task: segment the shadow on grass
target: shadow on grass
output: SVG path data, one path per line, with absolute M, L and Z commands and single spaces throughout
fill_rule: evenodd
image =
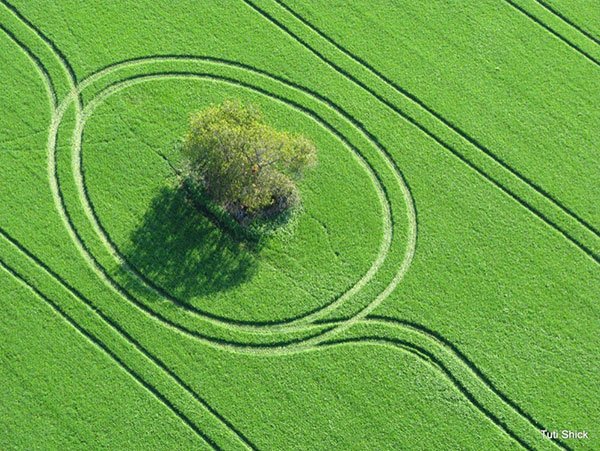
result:
M 139 226 L 131 235 L 129 247 L 123 250 L 128 262 L 142 274 L 160 287 L 185 302 L 189 298 L 228 290 L 250 279 L 256 271 L 256 264 L 260 247 L 260 242 L 242 239 L 221 226 L 215 214 L 190 201 L 190 197 L 185 189 L 163 188 L 155 198 Z

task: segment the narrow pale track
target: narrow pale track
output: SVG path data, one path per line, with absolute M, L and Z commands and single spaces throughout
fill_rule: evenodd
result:
M 126 267 L 155 294 L 179 305 L 184 304 L 159 288 L 137 271 L 125 260 L 101 225 L 89 198 L 85 185 L 81 160 L 81 146 L 83 131 L 87 118 L 91 116 L 95 108 L 108 97 L 121 90 L 146 81 L 166 79 L 206 79 L 220 81 L 264 93 L 250 85 L 237 83 L 233 80 L 222 77 L 191 73 L 166 73 L 151 75 L 141 75 L 110 86 L 89 103 L 83 111 L 82 120 L 78 121 L 73 140 L 73 167 L 78 187 L 79 195 L 87 217 L 105 246 L 116 260 L 122 265 Z M 391 244 L 393 232 L 392 228 L 391 209 L 384 190 L 375 174 L 368 164 L 356 150 L 342 135 L 338 135 L 339 139 L 344 139 L 343 143 L 356 157 L 369 177 L 377 193 L 384 216 L 384 235 L 380 245 L 377 257 L 369 269 L 357 283 L 331 303 L 311 313 L 292 320 L 273 324 L 257 325 L 249 322 L 242 324 L 225 319 L 210 316 L 205 312 L 197 310 L 193 313 L 204 317 L 208 320 L 220 325 L 258 331 L 266 329 L 296 329 L 317 319 L 341 305 L 362 288 L 375 276 L 387 258 Z M 315 115 L 316 119 L 330 131 L 335 130 L 324 121 Z M 133 62 L 118 68 L 124 68 L 140 64 L 140 62 Z M 169 62 L 168 59 L 147 60 L 150 64 L 159 61 Z M 202 59 L 190 59 L 190 62 L 198 62 Z M 70 103 L 64 103 L 65 110 Z M 272 98 L 283 102 L 282 98 Z M 291 105 L 297 109 L 300 105 Z M 59 123 L 56 130 L 51 133 L 57 133 Z
M 368 93 L 400 117 L 418 129 L 467 166 L 555 230 L 591 258 L 595 263 L 600 264 L 600 230 L 557 199 L 535 182 L 507 164 L 475 138 L 447 119 L 417 97 L 389 78 L 367 62 L 345 48 L 280 0 L 267 0 L 260 3 L 256 0 L 241 0 L 266 20 L 273 24 L 338 73 Z M 381 94 L 383 90 L 388 91 L 402 100 L 401 107 L 397 101 L 392 102 L 389 97 Z M 373 80 L 377 82 L 378 88 L 374 88 Z
M 78 180 L 78 172 L 82 170 L 80 152 L 81 137 L 86 120 L 98 103 L 108 96 L 131 85 L 154 79 L 211 77 L 210 75 L 191 72 L 138 74 L 137 78 L 133 77 L 111 84 L 101 96 L 84 106 L 81 99 L 81 92 L 104 75 L 112 74 L 119 69 L 163 61 L 172 61 L 173 57 L 161 56 L 119 63 L 101 71 L 79 84 L 65 58 L 56 50 L 54 54 L 64 68 L 72 88 L 66 99 L 57 106 L 55 97 L 50 99 L 54 112 L 48 138 L 48 173 L 53 194 L 60 215 L 72 239 L 85 259 L 104 283 L 150 318 L 159 321 L 167 327 L 209 345 L 235 352 L 258 354 L 285 354 L 301 352 L 315 352 L 326 347 L 341 345 L 346 341 L 381 344 L 395 348 L 399 347 L 398 339 L 365 336 L 346 338 L 347 334 L 360 327 L 380 327 L 389 328 L 412 337 L 420 337 L 414 342 L 403 343 L 402 347 L 441 371 L 469 401 L 500 429 L 524 447 L 529 449 L 533 434 L 539 434 L 536 422 L 525 439 L 514 431 L 513 422 L 519 430 L 521 421 L 532 423 L 532 419 L 492 385 L 486 377 L 452 346 L 430 332 L 412 325 L 369 317 L 373 310 L 385 300 L 401 281 L 409 267 L 416 249 L 417 226 L 415 209 L 410 192 L 402 176 L 389 154 L 372 135 L 368 134 L 357 120 L 349 116 L 345 118 L 353 127 L 379 149 L 389 169 L 395 173 L 407 205 L 410 231 L 404 257 L 394 277 L 383 291 L 351 318 L 325 323 L 317 321 L 323 316 L 319 313 L 304 319 L 302 325 L 326 326 L 325 331 L 299 341 L 263 346 L 218 340 L 185 329 L 151 311 L 110 277 L 93 256 L 79 235 L 65 206 L 56 167 L 56 135 L 66 108 L 74 102 L 78 118 L 74 132 L 77 139 L 72 167 L 79 190 L 80 199 L 84 202 L 87 195 L 83 176 Z M 34 266 L 42 268 L 50 278 L 57 281 L 77 299 L 92 308 L 104 322 L 110 325 L 134 347 L 164 372 L 173 378 L 178 386 L 184 389 L 221 421 L 248 447 L 252 447 L 251 443 L 217 412 L 210 408 L 174 373 L 163 363 L 143 348 L 108 315 L 87 304 L 85 298 L 43 264 L 40 260 L 0 229 L 0 234 L 14 246 L 16 251 L 27 256 Z M 22 50 L 35 64 L 50 93 L 54 92 L 51 77 L 40 60 L 23 45 Z M 29 288 L 48 302 L 52 302 L 11 268 L 3 264 L 3 268 L 19 280 L 23 280 Z M 217 59 L 194 57 L 178 59 L 209 60 L 216 65 L 231 65 L 239 69 L 242 65 Z M 261 71 L 256 71 L 260 76 L 269 77 L 296 89 L 303 88 Z M 479 390 L 491 392 L 494 402 L 479 401 Z M 338 114 L 345 114 L 341 108 L 327 100 L 324 104 Z M 379 197 L 383 207 L 391 208 L 382 187 Z M 390 243 L 393 237 L 391 219 L 386 219 Z M 87 217 L 93 223 L 97 219 L 90 204 Z M 239 80 L 220 78 L 224 81 L 241 85 Z M 449 356 L 451 364 L 447 364 L 438 355 Z M 170 401 L 158 392 L 159 398 L 169 406 Z M 324 98 L 305 90 L 309 95 L 319 100 Z M 105 234 L 105 246 L 110 247 L 110 238 Z M 303 106 L 296 103 L 295 107 L 306 114 Z M 10 6 L 11 11 L 19 17 L 18 11 Z M 449 367 L 458 368 L 457 375 Z M 362 159 L 360 152 L 356 150 L 357 158 Z M 98 226 L 100 236 L 105 232 Z M 373 173 L 374 181 L 378 180 L 377 175 Z M 177 414 L 177 410 L 173 405 L 171 409 Z M 476 391 L 469 387 L 480 387 Z

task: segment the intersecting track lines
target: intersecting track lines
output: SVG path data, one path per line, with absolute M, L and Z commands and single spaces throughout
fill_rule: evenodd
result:
M 398 283 L 403 275 L 402 271 L 406 271 L 410 263 L 416 242 L 416 222 L 413 236 L 409 239 L 408 254 L 410 258 L 404 262 L 396 276 L 392 282 L 376 299 L 361 310 L 358 314 L 351 318 L 330 324 L 331 328 L 325 330 L 325 332 L 319 334 L 322 336 L 321 340 L 314 340 L 310 343 L 310 338 L 299 343 L 286 343 L 282 344 L 282 348 L 268 347 L 263 347 L 264 349 L 257 347 L 253 347 L 243 343 L 225 342 L 212 339 L 186 331 L 174 324 L 163 320 L 145 309 L 132 298 L 125 290 L 121 290 L 116 284 L 110 288 L 117 289 L 117 293 L 123 296 L 130 301 L 143 312 L 160 321 L 168 327 L 195 338 L 204 343 L 209 343 L 213 346 L 237 352 L 266 353 L 272 354 L 286 352 L 286 353 L 295 352 L 313 351 L 318 348 L 315 346 L 324 340 L 332 340 L 337 336 L 332 332 L 337 329 L 340 333 L 350 331 L 352 326 L 359 326 L 365 318 L 377 305 L 384 300 L 387 296 L 395 287 L 394 283 Z M 68 214 L 61 203 L 56 197 L 60 197 L 60 189 L 57 179 L 53 180 L 56 175 L 56 168 L 52 160 L 51 150 L 53 142 L 52 136 L 49 136 L 49 174 L 52 188 L 58 202 L 57 206 L 65 224 L 70 231 L 71 237 L 81 246 L 79 251 L 87 252 L 75 230 Z M 474 405 L 502 430 L 508 433 L 511 438 L 516 437 L 512 427 L 506 426 L 506 422 L 519 422 L 523 416 L 520 411 L 511 406 L 510 414 L 510 418 L 503 420 L 503 415 L 489 414 L 481 403 L 474 403 Z M 77 82 L 73 77 L 70 81 L 72 87 L 71 91 L 77 99 L 75 100 L 76 108 L 79 106 L 79 114 L 82 114 L 81 108 L 82 106 L 81 96 L 77 92 Z M 463 391 L 464 387 L 453 379 L 453 383 L 472 403 L 472 399 Z M 114 283 L 104 272 L 101 276 L 105 282 Z M 415 351 L 415 355 L 421 358 L 427 357 L 425 353 Z M 51 128 L 58 122 L 58 116 L 54 115 Z M 516 440 L 528 449 L 528 444 L 523 445 L 523 439 Z M 93 259 L 87 254 L 88 258 L 93 261 L 87 263 L 94 264 Z M 477 378 L 480 376 L 476 374 L 468 376 Z M 543 444 L 549 447 L 551 442 L 547 442 Z M 109 320 L 111 316 L 105 315 L 106 320 Z M 495 403 L 492 403 L 492 408 L 496 408 Z M 365 340 L 370 340 L 367 334 Z M 198 76 L 198 74 L 187 74 L 189 75 Z M 432 364 L 427 358 L 425 360 Z M 78 295 L 77 299 L 82 300 Z M 19 250 L 24 252 L 24 248 Z M 40 259 L 37 264 L 41 264 Z M 374 137 L 372 139 L 377 142 Z M 63 62 L 64 65 L 68 64 Z
M 355 339 L 361 340 L 365 336 L 373 333 L 373 329 L 379 330 L 383 329 L 387 332 L 380 332 L 377 338 L 382 338 L 393 345 L 403 344 L 412 347 L 434 363 L 463 393 L 469 400 L 477 400 L 472 404 L 481 406 L 480 410 L 488 416 L 496 418 L 507 428 L 505 419 L 509 417 L 512 410 L 517 411 L 522 418 L 521 430 L 530 435 L 524 440 L 531 445 L 539 442 L 539 431 L 544 429 L 543 425 L 498 389 L 492 381 L 464 354 L 451 342 L 435 331 L 413 322 L 373 315 L 369 315 L 358 323 L 359 327 L 364 327 L 364 332 L 354 331 Z M 563 442 L 557 441 L 556 445 L 564 449 L 571 449 Z M 501 402 L 499 406 L 492 407 L 489 403 L 495 404 L 498 398 Z M 416 333 L 418 337 L 410 337 Z
M 447 127 L 459 135 L 487 156 L 502 168 L 516 177 L 517 181 L 523 182 L 548 201 L 561 209 L 563 213 L 575 220 L 573 225 L 582 227 L 595 245 L 589 247 L 571 236 L 567 231 L 550 219 L 528 201 L 524 201 L 510 190 L 495 180 L 451 147 L 445 142 L 434 135 L 415 120 L 393 105 L 365 83 L 337 64 L 290 28 L 294 25 L 285 17 L 280 16 L 276 18 L 269 12 L 256 5 L 255 0 L 242 0 L 249 6 L 339 73 L 357 84 L 409 122 L 414 125 L 467 164 L 503 191 L 552 227 L 581 249 L 597 263 L 599 262 L 598 250 L 600 250 L 598 239 L 599 230 L 579 216 L 568 207 L 555 199 L 542 188 L 512 168 L 497 157 L 474 138 L 446 119 L 422 101 L 388 78 L 364 60 L 354 55 L 317 28 L 280 0 L 270 0 L 269 3 L 275 3 L 290 14 L 294 18 L 345 56 L 365 69 L 394 90 L 404 96 L 441 122 Z M 528 420 L 533 425 L 538 429 L 539 423 L 506 398 L 511 407 L 518 409 Z M 564 449 L 569 449 L 565 443 L 557 439 L 555 444 Z M 360 322 L 360 317 L 354 319 Z
M 360 313 L 365 314 L 375 308 L 392 291 L 408 269 L 413 256 L 416 243 L 416 218 L 413 207 L 409 210 L 410 216 L 411 231 L 404 259 L 395 277 L 385 291 L 370 304 Z M 239 69 L 239 64 L 228 63 L 208 58 L 195 57 L 181 57 L 177 58 L 164 56 L 137 60 L 124 63 L 120 63 L 109 69 L 105 69 L 99 72 L 98 76 L 107 74 L 119 68 L 127 68 L 134 65 L 143 66 L 150 63 L 165 62 L 172 60 L 198 63 L 208 61 L 214 65 L 220 66 L 227 65 L 231 68 Z M 128 78 L 119 83 L 110 85 L 104 90 L 115 92 L 132 84 L 148 80 L 174 77 L 179 78 L 196 78 L 209 77 L 206 73 L 182 72 L 167 73 L 160 72 Z M 73 140 L 75 156 L 80 152 L 81 141 L 80 137 L 85 120 L 82 120 L 77 127 L 76 134 Z M 403 191 L 403 195 L 409 198 L 410 194 L 407 187 L 401 183 L 401 176 L 397 172 L 397 179 Z M 82 178 L 76 174 L 75 178 L 80 178 L 79 194 L 81 198 L 85 195 L 85 188 Z M 81 170 L 81 159 L 76 157 L 73 167 L 75 171 Z M 98 77 L 92 79 L 81 82 L 80 92 Z M 88 219 L 94 222 L 93 210 L 88 208 Z M 129 299 L 130 295 L 122 287 L 118 287 L 119 291 Z M 53 138 L 49 149 L 50 153 L 54 152 L 53 148 L 55 143 Z M 66 108 L 71 98 L 61 105 L 60 110 Z M 93 109 L 96 101 L 92 100 L 88 106 Z M 236 81 L 220 76 L 222 80 L 232 82 Z M 83 111 L 82 117 L 86 119 L 87 107 Z M 303 108 L 298 104 L 293 104 L 297 109 Z M 117 285 L 114 281 L 110 280 L 111 285 Z M 102 92 L 97 98 L 103 99 Z M 106 279 L 110 279 L 101 269 Z M 385 161 L 392 167 L 390 160 Z M 251 85 L 245 84 L 246 87 L 251 88 Z M 83 243 L 79 243 L 80 247 L 84 247 Z M 105 237 L 104 244 L 109 240 Z M 269 77 L 264 72 L 263 77 Z M 236 84 L 243 85 L 238 80 Z M 74 92 L 71 97 L 78 94 Z M 211 77 L 217 78 L 216 74 Z M 331 127 L 332 132 L 336 131 Z M 56 123 L 52 126 L 56 128 Z
M 475 138 L 469 135 L 414 95 L 387 77 L 366 61 L 352 53 L 319 29 L 280 0 L 265 0 L 258 7 L 257 0 L 241 0 L 268 21 L 283 31 L 302 46 L 337 72 L 367 92 L 396 114 L 418 129 L 477 173 L 547 224 L 580 249 L 596 263 L 600 264 L 600 230 L 553 196 L 532 180 L 514 169 L 498 157 Z M 380 92 L 389 92 L 387 98 Z M 396 98 L 395 102 L 389 101 L 389 97 Z
M 50 158 L 49 171 L 50 174 L 55 175 L 56 171 L 55 167 L 52 163 L 52 158 Z M 53 190 L 54 193 L 57 193 L 59 190 L 59 186 L 57 182 L 56 183 L 52 183 L 53 178 L 51 175 L 51 183 Z M 51 128 L 56 124 L 58 123 L 57 116 L 56 114 L 55 114 L 52 121 L 52 125 Z M 67 223 L 71 222 L 70 221 L 65 211 L 65 215 L 63 216 L 63 220 Z M 51 135 L 49 138 L 49 142 L 52 142 L 53 137 Z M 52 148 L 51 144 L 49 148 Z
M 187 306 L 187 310 L 205 318 L 214 324 L 248 330 L 259 331 L 270 329 L 292 330 L 297 329 L 343 304 L 371 281 L 387 259 L 392 241 L 393 231 L 391 203 L 379 177 L 350 141 L 316 113 L 300 104 L 289 100 L 252 84 L 218 73 L 219 66 L 226 66 L 230 69 L 241 70 L 237 65 L 207 58 L 179 58 L 158 57 L 132 61 L 112 67 L 110 71 L 103 71 L 102 76 L 107 76 L 121 69 L 136 67 L 143 73 L 136 75 L 130 75 L 122 81 L 110 85 L 99 93 L 84 109 L 80 120 L 77 124 L 73 140 L 73 168 L 80 198 L 88 218 L 104 245 L 121 265 L 125 264 L 131 272 L 156 294 L 180 305 L 185 304 L 159 288 L 128 264 L 101 225 L 87 194 L 81 157 L 82 134 L 85 123 L 98 104 L 114 93 L 131 86 L 146 81 L 166 79 L 202 79 L 229 84 L 259 93 L 285 104 L 309 116 L 340 140 L 354 156 L 368 176 L 377 193 L 383 216 L 383 235 L 377 256 L 369 269 L 358 282 L 336 299 L 313 311 L 291 320 L 262 324 L 238 321 L 212 315 L 200 310 Z M 164 72 L 158 67 L 144 76 L 145 66 L 174 62 L 189 64 L 188 73 L 180 71 Z M 395 174 L 395 180 L 402 191 L 403 182 L 399 174 Z M 82 82 L 81 92 L 94 81 L 90 79 Z M 416 219 L 412 219 L 414 233 L 416 236 Z M 405 202 L 410 202 L 406 188 Z
M 338 338 L 327 341 L 319 345 L 320 348 L 324 348 L 352 344 L 368 344 L 386 347 L 397 348 L 408 352 L 416 356 L 425 361 L 438 370 L 466 397 L 468 401 L 484 414 L 487 418 L 516 442 L 524 448 L 532 451 L 536 449 L 507 426 L 506 423 L 489 410 L 472 395 L 444 364 L 440 361 L 429 351 L 413 344 L 402 340 L 382 338 L 376 335 L 371 336 L 367 335 L 358 338 Z M 533 443 L 538 440 L 534 439 Z
M 55 283 L 61 293 L 66 292 L 70 297 L 84 305 L 86 309 L 71 308 L 73 312 L 81 315 L 78 319 L 70 315 L 70 320 L 76 325 L 85 322 L 90 322 L 89 318 L 90 314 L 100 319 L 94 324 L 104 324 L 107 331 L 99 331 L 105 336 L 117 336 L 136 350 L 148 361 L 155 365 L 154 370 L 162 370 L 180 392 L 176 397 L 179 401 L 191 398 L 201 406 L 210 415 L 223 425 L 216 428 L 224 427 L 227 432 L 219 432 L 218 435 L 226 437 L 229 431 L 250 449 L 256 449 L 249 439 L 231 423 L 221 415 L 204 399 L 200 396 L 156 355 L 145 347 L 129 333 L 121 325 L 95 306 L 93 302 L 54 271 L 13 237 L 0 227 L 0 236 L 3 240 L 0 250 L 2 250 L 5 242 L 13 251 L 13 261 L 19 255 L 19 267 L 38 268 L 41 274 Z M 66 304 L 66 298 L 58 294 L 54 297 L 58 301 L 50 301 L 52 305 Z M 197 417 L 202 414 L 202 411 L 192 411 L 189 416 Z M 180 411 L 186 410 L 186 402 L 180 402 Z M 143 365 L 147 373 L 152 373 L 152 367 Z M 155 380 L 160 380 L 160 375 L 153 374 L 149 376 Z M 96 339 L 102 342 L 98 335 L 90 331 L 89 335 L 95 335 Z M 156 386 L 152 393 L 161 393 Z M 125 369 L 129 372 L 133 371 L 130 365 Z M 207 425 L 207 420 L 202 417 L 201 422 Z M 235 443 L 227 443 L 232 447 L 236 447 Z M 43 299 L 47 300 L 51 296 L 45 295 Z M 121 366 L 122 357 L 117 363 Z M 26 283 L 33 287 L 33 282 Z M 211 425 L 211 429 L 215 429 L 215 425 Z M 173 401 L 169 406 L 177 402 Z
M 0 235 L 4 240 L 12 245 L 15 251 L 27 257 L 29 263 L 42 269 L 44 273 L 52 278 L 73 296 L 87 306 L 94 314 L 98 316 L 108 325 L 111 330 L 119 335 L 145 358 L 153 363 L 155 370 L 162 370 L 184 394 L 177 394 L 178 400 L 189 397 L 201 405 L 202 410 L 192 412 L 191 416 L 198 417 L 204 409 L 208 412 L 208 418 L 213 418 L 222 424 L 216 427 L 225 427 L 226 432 L 217 432 L 221 438 L 217 439 L 222 444 L 224 436 L 228 443 L 228 448 L 234 449 L 240 446 L 226 437 L 232 433 L 236 440 L 242 443 L 243 448 L 256 449 L 247 437 L 196 393 L 184 381 L 156 356 L 146 349 L 118 324 L 99 310 L 83 295 L 61 278 L 17 241 L 0 228 Z M 186 401 L 177 408 L 177 401 L 172 402 L 158 389 L 138 374 L 101 340 L 79 325 L 73 318 L 69 316 L 54 302 L 29 283 L 13 269 L 3 263 L 3 267 L 19 280 L 26 284 L 72 325 L 93 342 L 104 350 L 123 369 L 138 381 L 198 434 L 205 441 L 214 448 L 218 449 L 223 448 L 200 430 L 187 414 L 183 412 L 187 407 Z M 56 106 L 56 96 L 51 78 L 40 59 L 33 56 L 28 48 L 10 32 L 0 25 L 3 31 L 19 46 L 35 65 L 45 83 L 51 109 Z M 206 419 L 200 418 L 198 422 L 208 427 Z M 215 426 L 209 426 L 214 430 Z

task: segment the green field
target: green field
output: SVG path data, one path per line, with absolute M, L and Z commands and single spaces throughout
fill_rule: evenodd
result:
M 0 299 L 4 313 L 0 320 L 0 449 L 96 449 L 425 450 L 600 449 L 600 8 L 595 0 L 389 0 L 320 2 L 315 0 L 148 1 L 0 0 Z M 290 225 L 252 247 L 228 234 L 190 204 L 180 188 L 178 142 L 187 130 L 189 114 L 230 98 L 260 106 L 270 125 L 309 137 L 317 145 L 319 164 L 301 180 L 302 210 Z M 563 438 L 562 431 L 584 431 L 589 438 Z M 558 438 L 545 438 L 541 430 L 558 431 Z

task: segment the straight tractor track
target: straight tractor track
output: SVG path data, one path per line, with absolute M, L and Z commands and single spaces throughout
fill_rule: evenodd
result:
M 507 404 L 514 405 L 499 391 L 489 381 L 474 364 L 469 361 L 457 348 L 438 334 L 419 325 L 380 317 L 369 317 L 360 324 L 375 325 L 382 324 L 400 331 L 414 331 L 433 344 L 434 351 L 425 348 L 419 343 L 410 342 L 410 337 L 382 339 L 381 337 L 371 337 L 333 340 L 319 344 L 317 348 L 307 348 L 305 351 L 339 346 L 347 342 L 382 344 L 399 347 L 433 365 L 434 369 L 438 369 L 470 401 L 478 398 L 469 389 L 465 388 L 468 383 L 461 382 L 460 378 L 453 375 L 449 367 L 453 364 L 452 360 L 459 360 L 471 371 L 477 373 L 477 378 Z M 176 379 L 198 400 L 198 398 L 186 384 L 162 362 L 143 347 L 117 323 L 97 309 L 89 300 L 55 273 L 19 243 L 0 229 L 0 233 L 19 252 L 25 255 L 33 265 L 38 266 L 49 276 L 56 281 L 75 298 L 79 299 L 86 304 L 90 311 L 99 316 L 120 334 L 125 336 L 136 348 L 162 369 Z M 496 416 L 486 407 L 477 402 L 473 404 L 495 423 Z M 498 426 L 514 438 L 514 434 L 502 420 Z M 234 430 L 235 428 L 211 408 L 207 407 L 212 413 Z M 243 440 L 250 448 L 254 448 L 249 441 Z M 446 359 L 434 356 L 446 355 Z M 447 362 L 448 356 L 452 361 Z M 398 346 L 399 342 L 404 346 Z M 522 440 L 516 440 L 522 444 Z M 528 445 L 524 447 L 531 449 Z
M 48 277 L 53 280 L 72 297 L 83 304 L 87 312 L 91 312 L 109 326 L 111 330 L 122 338 L 147 359 L 171 378 L 173 382 L 177 385 L 211 414 L 213 415 L 237 436 L 250 449 L 256 449 L 249 439 L 231 423 L 214 409 L 206 400 L 201 397 L 184 381 L 163 362 L 160 358 L 145 347 L 129 333 L 121 325 L 95 306 L 93 302 L 80 291 L 55 272 L 47 265 L 13 237 L 0 227 L 0 236 L 13 247 L 15 251 L 24 257 L 31 266 L 37 267 Z M 27 282 L 28 286 L 33 286 L 31 282 Z M 75 319 L 71 318 L 72 323 L 76 323 Z M 43 299 L 48 298 L 44 295 Z
M 365 60 L 355 55 L 338 43 L 280 0 L 269 0 L 289 18 L 276 17 L 264 8 L 257 5 L 256 0 L 241 0 L 268 21 L 283 31 L 299 44 L 338 73 L 371 95 L 393 112 L 418 129 L 466 165 L 555 230 L 589 256 L 596 264 L 600 264 L 600 229 L 591 224 L 536 183 L 503 161 L 476 139 L 437 112 L 417 97 L 387 77 Z M 432 117 L 483 154 L 488 162 L 511 177 L 531 191 L 527 196 L 535 198 L 530 200 L 524 198 L 505 183 L 498 180 L 452 145 L 445 139 L 432 131 L 408 113 L 384 97 L 373 88 L 326 55 L 324 51 L 318 49 L 292 29 L 294 18 L 307 31 L 314 34 L 324 47 L 330 46 L 335 52 L 359 66 L 386 86 Z M 581 229 L 579 235 L 585 235 L 584 239 L 574 235 L 569 229 L 550 217 L 544 209 L 534 205 L 536 196 L 551 204 L 550 208 L 556 208 L 558 213 L 572 222 L 572 227 Z M 586 242 L 592 240 L 592 245 Z
M 61 317 L 90 343 L 105 353 L 124 371 L 169 409 L 205 443 L 213 449 L 218 450 L 219 448 L 215 442 L 198 428 L 195 423 L 173 404 L 163 394 L 128 365 L 104 343 L 91 333 L 81 326 L 56 303 L 47 297 L 30 283 L 14 269 L 7 265 L 0 258 L 0 268 L 30 291 L 37 297 L 51 307 L 53 311 Z
M 553 7 L 544 0 L 535 0 L 535 2 L 541 5 L 545 9 L 551 13 L 565 23 L 596 44 L 600 46 L 600 39 L 596 38 L 593 34 L 587 31 L 575 22 L 570 19 L 559 11 Z
M 520 13 L 558 39 L 592 63 L 598 67 L 600 67 L 600 61 L 589 53 L 584 50 L 579 46 L 552 28 L 540 19 L 513 0 L 503 0 L 509 5 Z M 549 11 L 554 15 L 581 33 L 586 37 L 589 38 L 597 44 L 596 39 L 584 32 L 579 27 L 575 26 L 563 16 L 556 13 L 555 10 L 548 8 L 547 4 L 534 0 L 545 9 Z
M 374 277 L 384 263 L 389 253 L 393 234 L 391 211 L 391 205 L 379 176 L 369 166 L 356 148 L 349 141 L 324 119 L 301 105 L 250 84 L 226 77 L 192 72 L 157 72 L 150 74 L 130 77 L 109 86 L 99 93 L 85 108 L 82 115 L 82 120 L 78 121 L 73 140 L 73 169 L 76 178 L 78 191 L 87 216 L 104 245 L 115 259 L 132 273 L 156 294 L 184 308 L 195 315 L 201 316 L 218 325 L 256 331 L 267 329 L 278 329 L 291 330 L 300 328 L 340 306 L 361 289 Z M 222 82 L 254 91 L 269 97 L 295 109 L 312 118 L 337 138 L 352 152 L 368 174 L 377 193 L 384 216 L 384 234 L 377 257 L 365 275 L 351 288 L 328 304 L 295 318 L 277 323 L 263 323 L 238 321 L 218 316 L 191 306 L 186 306 L 184 302 L 175 298 L 156 285 L 133 267 L 120 252 L 102 225 L 87 193 L 81 156 L 83 129 L 86 121 L 97 106 L 109 96 L 121 90 L 142 82 L 152 80 L 171 79 L 205 79 Z M 131 67 L 138 65 L 162 61 L 169 62 L 168 57 L 142 59 L 123 64 L 115 69 Z M 178 57 L 177 61 L 200 62 L 199 58 L 186 60 Z M 416 236 L 416 218 L 413 222 Z M 403 182 L 398 177 L 398 183 L 401 187 Z
M 370 314 L 395 288 L 410 265 L 416 244 L 416 216 L 413 205 L 414 234 L 409 243 L 406 259 L 390 285 L 376 298 L 356 315 L 345 320 L 329 322 L 323 325 L 330 326 L 325 331 L 296 343 L 291 342 L 260 346 L 215 340 L 211 337 L 204 337 L 195 332 L 186 330 L 151 311 L 112 280 L 108 274 L 101 270 L 99 276 L 110 287 L 146 314 L 168 327 L 212 346 L 237 352 L 249 352 L 256 354 L 266 349 L 266 354 L 314 351 L 327 346 L 335 346 L 343 344 L 344 337 L 336 337 L 343 332 L 349 332 L 352 326 L 377 325 L 387 321 L 376 318 L 370 318 Z M 424 329 L 396 322 L 392 328 L 401 332 L 412 331 L 433 343 L 429 345 L 446 353 L 458 362 L 469 375 L 466 383 L 445 366 L 444 375 L 469 401 L 498 427 L 523 446 L 530 449 L 530 445 L 516 434 L 505 422 L 501 415 L 494 414 L 466 388 L 468 383 L 482 384 L 502 402 L 509 405 L 511 413 L 535 426 L 535 433 L 539 434 L 537 428 L 539 423 L 535 421 L 514 403 L 510 402 L 506 396 L 501 394 L 479 370 L 473 371 L 474 365 L 467 364 L 468 360 L 453 347 L 439 339 L 439 335 L 433 335 Z M 86 260 L 94 269 L 99 267 L 78 234 L 62 200 L 53 152 L 56 137 L 49 136 L 49 161 L 48 172 L 54 197 L 61 216 L 73 240 Z M 71 87 L 71 93 L 69 97 L 73 97 L 79 115 L 83 115 L 83 102 L 74 73 L 67 61 L 52 42 L 32 24 L 22 17 L 18 10 L 7 4 L 5 0 L 0 0 L 22 22 L 34 31 L 48 45 L 67 73 Z M 138 347 L 139 343 L 125 332 L 124 338 L 134 347 L 169 375 L 184 389 L 188 386 L 161 361 L 147 351 L 145 353 Z M 439 362 L 432 360 L 433 351 L 408 343 L 412 353 L 434 367 L 440 369 Z M 8 236 L 5 232 L 0 230 L 0 234 L 21 252 L 29 256 L 35 266 L 44 268 L 45 264 Z M 118 332 L 123 329 L 115 321 L 95 307 L 88 304 L 100 317 L 106 323 Z M 37 294 L 36 289 L 12 269 L 3 264 L 3 268 L 16 278 L 23 281 Z M 239 437 L 239 432 L 213 409 L 208 409 Z M 70 284 L 60 284 L 74 296 L 85 304 L 86 300 L 75 290 L 69 290 Z M 41 74 L 46 73 L 48 81 L 52 81 L 40 60 L 36 65 L 35 59 L 31 58 Z M 374 339 L 365 334 L 364 336 L 353 338 L 353 342 L 359 341 L 369 343 Z M 53 114 L 51 129 L 58 126 L 60 122 L 58 114 Z M 45 271 L 47 275 L 60 283 L 62 279 L 52 272 Z M 26 47 L 22 49 L 29 58 L 33 55 Z M 356 119 L 352 117 L 351 124 L 362 126 Z M 168 407 L 171 402 L 162 395 L 165 403 Z M 379 143 L 374 136 L 368 135 L 374 143 Z M 51 83 L 46 85 L 49 92 L 52 92 Z M 247 446 L 253 447 L 241 437 L 240 438 Z M 389 163 L 395 167 L 395 162 L 390 158 Z M 397 347 L 391 340 L 387 345 Z M 556 443 L 560 448 L 567 449 L 562 444 Z M 202 403 L 192 391 L 197 402 Z M 176 407 L 172 406 L 172 410 L 177 414 Z M 197 78 L 198 73 L 190 74 Z M 388 158 L 387 151 L 381 147 Z M 409 197 L 408 187 L 404 185 Z M 278 348 L 281 344 L 286 349 Z M 381 336 L 375 339 L 382 341 Z M 336 110 L 343 111 L 336 106 Z
M 182 389 L 228 429 L 249 449 L 256 449 L 249 439 L 230 422 L 213 408 L 161 360 L 145 348 L 127 332 L 120 325 L 94 306 L 93 303 L 53 271 L 39 259 L 13 238 L 0 227 L 0 235 L 19 252 L 30 260 L 33 265 L 40 268 L 73 296 L 84 304 L 113 330 L 156 366 L 165 373 Z M 99 339 L 79 325 L 75 320 L 64 312 L 59 306 L 44 295 L 15 271 L 0 260 L 0 266 L 51 306 L 53 310 L 61 316 L 89 340 L 108 354 L 119 366 L 147 389 L 161 402 L 190 427 L 205 442 L 215 449 L 220 449 L 210 437 L 206 436 L 188 417 L 177 408 L 157 389 L 147 382 L 126 364 Z M 21 48 L 37 68 L 46 89 L 52 111 L 57 108 L 56 92 L 50 76 L 40 59 L 35 56 L 23 42 L 17 39 L 15 35 L 0 24 L 0 29 Z

